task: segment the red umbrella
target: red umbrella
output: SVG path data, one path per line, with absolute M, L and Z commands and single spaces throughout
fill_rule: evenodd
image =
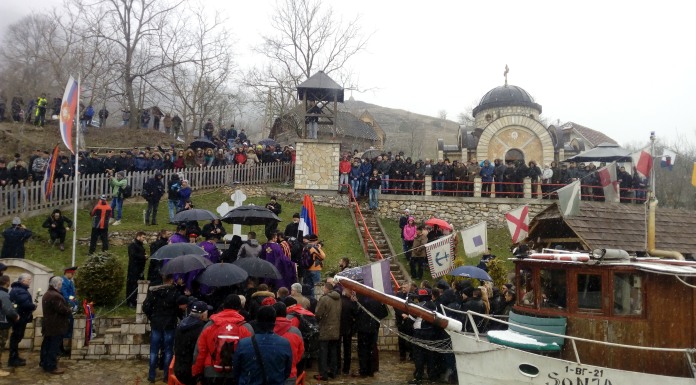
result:
M 433 226 L 437 226 L 441 228 L 445 228 L 451 230 L 453 230 L 453 226 L 447 222 L 441 219 L 432 217 L 424 223 L 427 225 Z

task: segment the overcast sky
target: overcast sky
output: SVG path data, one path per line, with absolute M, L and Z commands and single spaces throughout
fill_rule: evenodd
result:
M 658 136 L 673 141 L 681 134 L 692 142 L 696 137 L 696 122 L 693 112 L 696 108 L 696 50 L 694 45 L 696 4 L 689 1 L 631 2 L 627 1 L 399 1 L 352 0 L 324 2 L 347 19 L 360 15 L 364 32 L 372 35 L 367 49 L 350 64 L 359 77 L 360 87 L 371 91 L 352 94 L 359 100 L 437 117 L 439 110 L 446 110 L 450 119 L 455 120 L 460 112 L 470 110 L 488 90 L 504 83 L 503 73 L 506 63 L 510 68 L 509 83 L 524 88 L 543 106 L 543 114 L 550 123 L 571 121 L 603 132 L 623 144 L 647 141 L 650 131 L 656 131 Z M 206 6 L 219 9 L 228 15 L 236 43 L 237 59 L 241 69 L 259 62 L 249 48 L 260 43 L 260 35 L 268 30 L 267 24 L 274 7 L 275 1 L 247 1 L 205 0 Z M 42 6 L 59 5 L 59 0 L 34 0 L 30 3 L 0 0 L 0 29 Z

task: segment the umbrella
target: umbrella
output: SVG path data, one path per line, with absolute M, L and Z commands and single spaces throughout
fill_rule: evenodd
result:
M 464 266 L 460 266 L 454 269 L 448 273 L 448 275 L 455 276 L 471 278 L 487 281 L 493 281 L 487 272 L 482 269 L 475 266 L 466 265 Z
M 363 158 L 373 159 L 382 154 L 384 152 L 383 151 L 376 149 L 370 149 L 368 150 L 367 150 L 361 154 L 360 158 L 365 159 Z
M 175 243 L 166 245 L 158 249 L 150 258 L 155 260 L 172 259 L 179 256 L 184 255 L 197 255 L 204 256 L 208 254 L 199 246 L 195 244 L 189 243 Z
M 218 216 L 210 211 L 202 209 L 189 209 L 181 211 L 174 216 L 173 222 L 177 222 L 202 221 L 208 221 L 216 219 L 219 219 Z
M 186 255 L 182 255 L 168 261 L 161 271 L 162 275 L 169 274 L 182 274 L 197 270 L 203 269 L 212 264 L 207 258 L 197 255 L 190 254 Z
M 243 282 L 247 279 L 248 273 L 244 270 L 236 265 L 229 263 L 217 263 L 209 266 L 198 276 L 197 280 L 202 284 L 213 287 L 221 287 L 228 286 Z
M 195 149 L 196 148 L 217 148 L 216 144 L 207 139 L 201 138 L 199 138 L 190 143 L 190 147 Z
M 437 226 L 441 228 L 445 228 L 451 230 L 453 230 L 453 226 L 447 222 L 441 219 L 433 217 L 426 221 L 425 224 L 431 226 Z
M 620 162 L 625 161 L 631 161 L 631 151 L 623 148 L 615 144 L 603 143 L 596 147 L 570 158 L 566 159 L 566 161 L 582 162 L 611 162 L 616 161 Z
M 253 205 L 243 205 L 231 210 L 220 219 L 227 223 L 245 225 L 264 225 L 275 222 L 281 221 L 281 219 L 271 211 L 265 207 Z
M 247 272 L 249 276 L 262 278 L 281 279 L 282 277 L 277 268 L 272 264 L 258 257 L 247 257 L 238 259 L 233 263 Z
M 263 139 L 257 142 L 257 144 L 263 145 L 264 147 L 267 146 L 275 146 L 279 144 L 274 140 L 270 138 L 265 138 L 267 139 Z

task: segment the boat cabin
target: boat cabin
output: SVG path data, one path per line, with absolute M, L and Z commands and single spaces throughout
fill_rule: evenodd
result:
M 696 348 L 696 302 L 694 298 L 696 280 L 690 277 L 696 275 L 696 262 L 665 260 L 657 258 L 629 258 L 627 254 L 613 260 L 598 260 L 585 253 L 557 253 L 549 252 L 533 254 L 528 258 L 514 260 L 515 268 L 517 303 L 513 310 L 516 314 L 541 318 L 566 318 L 566 335 L 587 339 L 647 347 L 680 348 Z M 689 360 L 684 353 L 670 353 L 624 348 L 616 348 L 576 340 L 577 352 L 582 363 L 657 374 L 688 377 L 693 376 Z M 565 342 L 560 351 L 561 358 L 576 361 L 575 352 L 571 343 Z

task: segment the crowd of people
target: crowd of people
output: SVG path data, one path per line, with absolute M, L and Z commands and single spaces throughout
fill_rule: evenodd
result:
M 378 208 L 377 193 L 387 194 L 425 195 L 425 176 L 432 176 L 432 195 L 444 196 L 473 197 L 475 178 L 480 178 L 482 183 L 481 192 L 482 197 L 490 197 L 493 191 L 498 198 L 514 198 L 523 197 L 523 187 L 525 178 L 529 178 L 532 185 L 532 194 L 534 198 L 557 199 L 555 191 L 578 180 L 582 183 L 582 200 L 604 201 L 604 194 L 598 171 L 607 164 L 564 162 L 539 165 L 533 159 L 527 163 L 521 160 L 507 162 L 500 159 L 478 161 L 472 158 L 467 162 L 442 158 L 435 161 L 427 158 L 414 160 L 403 153 L 393 154 L 389 151 L 372 158 L 368 157 L 359 157 L 357 152 L 344 154 L 339 164 L 339 186 L 350 185 L 355 197 L 367 197 L 371 208 Z M 619 182 L 621 202 L 630 203 L 645 203 L 648 180 L 634 171 L 632 175 L 626 171 L 625 167 L 617 165 L 617 178 Z

